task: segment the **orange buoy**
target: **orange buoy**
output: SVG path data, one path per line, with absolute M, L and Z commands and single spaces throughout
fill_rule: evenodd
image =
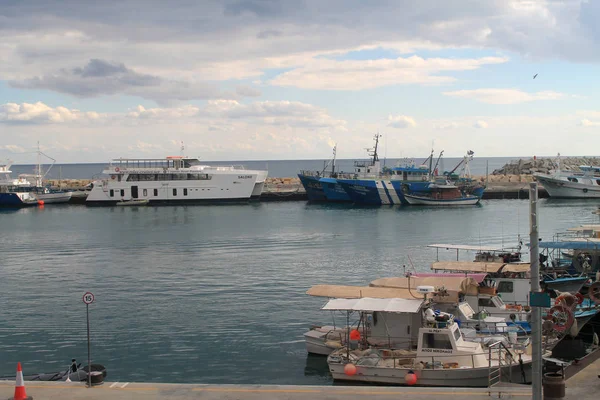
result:
M 356 366 L 354 364 L 350 363 L 349 363 L 344 366 L 344 373 L 349 376 L 352 376 L 356 374 L 357 370 Z
M 355 341 L 360 340 L 361 336 L 359 331 L 356 329 L 354 329 L 350 331 L 350 340 L 354 340 Z
M 416 384 L 417 382 L 417 377 L 415 373 L 411 370 L 405 375 L 405 381 L 407 385 L 411 386 Z
M 38 205 L 43 206 L 45 204 L 43 200 L 38 200 L 37 203 Z

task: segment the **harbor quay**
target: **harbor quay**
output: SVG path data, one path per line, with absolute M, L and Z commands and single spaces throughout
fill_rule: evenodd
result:
M 531 399 L 531 385 L 508 385 L 489 388 L 431 387 L 354 386 L 315 386 L 293 385 L 218 385 L 120 382 L 105 382 L 101 385 L 88 388 L 84 383 L 46 382 L 26 382 L 27 395 L 36 400 L 76 400 L 80 399 L 97 400 L 160 400 L 164 399 L 185 400 L 191 399 L 214 400 L 230 399 L 247 400 L 303 400 L 319 398 L 325 398 L 329 400 L 351 400 L 364 398 L 422 400 L 445 398 L 449 400 L 468 399 L 478 400 L 489 399 Z M 566 399 L 590 400 L 595 399 L 600 388 L 600 380 L 597 375 L 600 370 L 600 359 L 578 371 L 566 381 Z M 14 388 L 14 382 L 0 382 L 0 398 L 12 399 Z

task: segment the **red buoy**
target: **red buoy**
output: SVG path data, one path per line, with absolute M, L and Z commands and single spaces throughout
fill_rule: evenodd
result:
M 44 201 L 42 200 L 38 200 L 37 203 L 38 205 L 43 206 L 44 205 Z
M 351 363 L 349 363 L 344 366 L 344 373 L 349 376 L 352 376 L 356 374 L 357 370 L 355 365 Z
M 411 386 L 416 384 L 417 382 L 417 377 L 415 373 L 411 370 L 405 376 L 405 381 L 407 385 Z
M 353 341 L 360 340 L 361 336 L 359 331 L 356 329 L 354 329 L 350 331 L 350 340 L 355 340 Z

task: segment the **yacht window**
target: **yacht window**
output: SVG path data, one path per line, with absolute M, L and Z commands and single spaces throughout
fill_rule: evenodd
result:
M 457 342 L 461 337 L 461 334 L 459 329 L 457 328 L 454 332 L 454 337 Z
M 424 333 L 423 342 L 423 348 L 447 349 L 452 349 L 452 344 L 450 340 L 446 334 Z
M 481 307 L 495 307 L 495 305 L 491 299 L 492 298 L 479 298 L 478 301 L 478 306 Z
M 596 181 L 597 185 L 600 185 L 600 179 L 599 179 L 597 180 Z
M 173 196 L 177 196 L 177 190 L 175 187 L 173 190 Z
M 501 293 L 513 293 L 514 287 L 514 282 L 510 281 L 503 281 L 499 283 L 498 288 L 498 292 Z
M 154 196 L 158 196 L 158 189 L 154 189 Z
M 188 190 L 189 189 L 185 188 L 183 190 L 183 195 L 186 196 L 188 195 Z
M 567 179 L 572 182 L 577 183 L 578 181 L 578 179 L 573 177 L 568 177 Z
M 147 197 L 148 194 L 147 189 L 143 189 L 143 196 L 146 197 Z
M 125 195 L 125 190 L 123 189 L 121 189 L 120 192 L 121 197 L 124 197 Z
M 361 169 L 359 167 L 358 172 L 361 172 Z
M 112 188 L 110 191 L 110 197 L 114 197 L 114 191 Z

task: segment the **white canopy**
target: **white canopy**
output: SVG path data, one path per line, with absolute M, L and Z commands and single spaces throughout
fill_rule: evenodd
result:
M 408 299 L 392 298 L 388 299 L 372 298 L 361 298 L 359 299 L 331 299 L 321 310 L 330 310 L 334 311 L 341 310 L 347 311 L 380 312 L 407 313 L 414 313 L 418 312 L 424 300 L 416 299 Z
M 436 248 L 460 250 L 479 251 L 485 251 L 496 252 L 505 250 L 507 248 L 499 247 L 487 246 L 465 245 L 441 244 L 432 244 L 427 246 L 428 247 Z

